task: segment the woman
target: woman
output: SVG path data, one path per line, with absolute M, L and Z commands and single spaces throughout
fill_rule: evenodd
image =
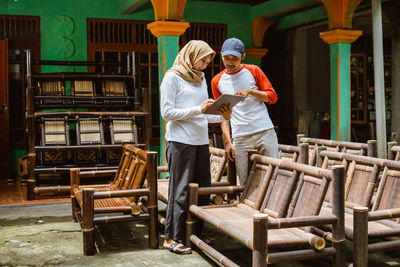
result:
M 177 254 L 190 254 L 192 249 L 181 244 L 185 234 L 185 227 L 188 191 L 188 183 L 195 182 L 202 186 L 210 186 L 210 177 L 208 127 L 208 123 L 215 123 L 230 119 L 231 108 L 226 106 L 221 109 L 222 117 L 218 115 L 206 115 L 202 113 L 215 101 L 209 98 L 203 71 L 214 57 L 215 53 L 205 41 L 193 40 L 186 44 L 178 54 L 173 65 L 164 76 L 161 86 L 161 116 L 167 121 L 166 134 L 166 157 L 170 176 L 169 185 L 169 192 L 167 208 L 164 247 Z M 207 197 L 199 200 L 199 204 L 207 204 Z

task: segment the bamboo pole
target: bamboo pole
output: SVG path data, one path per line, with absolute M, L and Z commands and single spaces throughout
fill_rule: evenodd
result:
M 73 191 L 74 186 L 79 186 L 79 175 L 80 169 L 78 168 L 74 168 L 70 170 L 70 185 L 71 183 L 70 192 L 71 198 L 72 214 L 72 218 L 75 223 L 78 219 L 76 216 L 76 214 L 80 212 L 80 208 L 75 195 L 74 190 Z
M 94 223 L 93 218 L 94 220 L 94 197 L 93 199 L 94 190 L 90 188 L 84 188 L 82 191 L 83 204 L 82 207 L 82 223 L 83 243 L 83 247 L 84 255 L 95 255 Z
M 353 212 L 353 229 L 354 233 L 353 238 L 353 255 L 354 267 L 368 267 L 368 207 L 359 207 L 354 207 Z
M 397 142 L 395 141 L 391 141 L 393 142 L 388 142 L 387 155 L 387 159 L 391 160 L 395 160 L 395 154 L 393 150 L 392 152 L 392 147 L 396 146 L 397 144 Z
M 375 140 L 369 140 L 367 141 L 368 147 L 367 152 L 367 156 L 372 157 L 377 157 L 377 141 Z
M 149 194 L 149 199 L 147 208 L 150 216 L 149 227 L 148 225 L 149 231 L 149 247 L 154 249 L 159 247 L 159 235 L 157 222 L 158 220 L 158 212 L 157 191 L 158 193 L 157 184 L 157 152 L 147 152 L 147 178 Z
M 253 215 L 253 238 L 252 261 L 252 266 L 257 267 L 262 267 L 267 266 L 266 258 L 268 251 L 268 215 L 266 214 L 261 213 Z
M 190 237 L 195 233 L 194 229 L 197 219 L 196 221 L 196 217 L 190 210 L 187 212 L 186 219 L 186 234 L 185 245 L 191 247 L 191 241 Z M 188 201 L 188 205 L 189 209 L 192 206 L 197 205 L 198 201 L 198 193 L 199 185 L 196 183 L 190 183 L 188 184 L 189 190 Z
M 344 195 L 345 173 L 345 166 L 333 166 L 332 170 L 333 174 L 332 199 L 333 206 L 332 209 L 332 214 L 337 217 L 337 222 L 333 224 L 332 231 L 332 242 L 333 246 L 336 251 L 334 258 L 334 266 L 340 267 L 345 266 L 345 247 L 344 214 L 345 200 Z
M 308 164 L 309 158 L 309 144 L 307 143 L 301 143 L 300 146 L 299 159 L 299 163 L 306 164 Z
M 240 267 L 228 258 L 208 245 L 195 235 L 191 235 L 190 238 L 191 242 L 194 244 L 203 251 L 204 251 L 220 263 L 225 266 L 232 267 Z

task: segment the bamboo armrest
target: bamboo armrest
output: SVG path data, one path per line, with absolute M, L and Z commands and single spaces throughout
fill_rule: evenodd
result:
M 150 191 L 148 188 L 144 188 L 142 189 L 138 189 L 120 190 L 110 191 L 94 192 L 94 199 L 117 198 L 123 197 L 142 196 L 148 196 L 150 195 Z
M 280 218 L 273 218 L 269 217 L 268 220 L 268 228 L 271 229 L 276 229 L 291 228 L 311 226 L 315 226 L 336 223 L 337 219 L 337 217 L 333 215 L 319 215 L 317 216 L 304 216 L 300 217 Z
M 168 167 L 166 166 L 157 166 L 157 171 L 158 173 L 163 172 L 168 172 Z
M 400 218 L 400 208 L 396 208 L 392 209 L 389 209 L 372 211 L 368 212 L 368 221 L 375 221 L 379 220 L 388 219 Z
M 210 187 L 199 187 L 198 190 L 198 195 L 220 194 L 225 194 L 225 193 L 229 194 L 233 194 L 241 192 L 244 190 L 244 186 L 214 186 Z

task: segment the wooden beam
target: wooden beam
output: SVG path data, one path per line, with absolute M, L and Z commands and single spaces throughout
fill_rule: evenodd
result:
M 146 4 L 150 2 L 150 0 L 120 0 L 120 6 L 121 14 L 128 15 L 128 14 L 132 14 L 142 7 Z

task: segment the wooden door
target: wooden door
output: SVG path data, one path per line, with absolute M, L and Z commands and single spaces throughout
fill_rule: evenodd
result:
M 0 169 L 1 173 L 0 178 L 2 180 L 8 180 L 10 173 L 10 154 L 9 131 L 9 112 L 8 108 L 9 104 L 8 93 L 8 47 L 7 40 L 0 40 Z

